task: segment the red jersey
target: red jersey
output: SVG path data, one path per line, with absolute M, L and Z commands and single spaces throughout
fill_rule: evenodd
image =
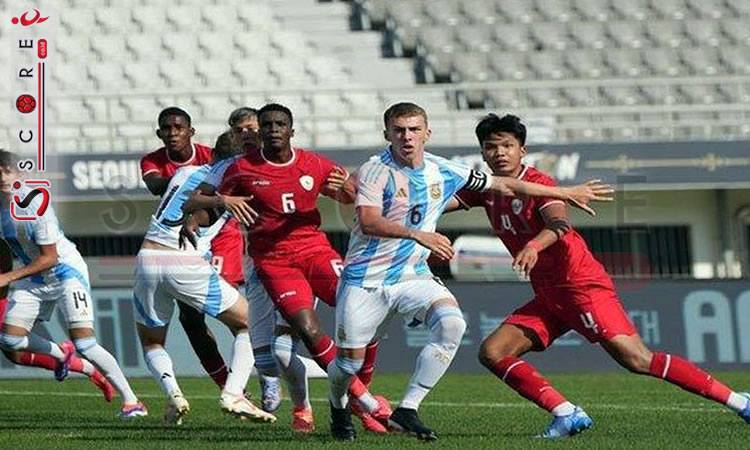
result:
M 280 256 L 296 254 L 321 245 L 330 247 L 327 237 L 320 229 L 321 217 L 317 207 L 317 199 L 328 176 L 336 166 L 334 162 L 318 154 L 298 148 L 292 148 L 293 155 L 291 160 L 284 164 L 278 164 L 267 161 L 261 151 L 252 151 L 239 159 L 226 170 L 219 192 L 224 195 L 243 196 L 254 196 L 249 205 L 259 213 L 258 222 L 248 230 L 248 251 L 251 256 Z
M 527 243 L 546 227 L 541 214 L 542 210 L 552 204 L 559 204 L 564 202 L 552 198 L 519 196 L 513 197 L 491 192 L 480 193 L 463 190 L 455 195 L 465 209 L 477 206 L 483 206 L 495 232 L 513 256 L 517 255 Z M 571 230 L 549 247 L 539 253 L 537 264 L 531 272 L 530 279 L 535 290 L 557 286 L 574 285 L 584 281 L 589 282 L 593 281 L 611 286 L 611 282 L 602 265 L 594 258 L 583 239 L 575 230 Z M 551 186 L 557 185 L 553 178 L 532 167 L 524 166 L 518 178 L 524 181 Z
M 177 170 L 184 166 L 210 164 L 212 161 L 212 151 L 211 147 L 200 143 L 192 143 L 193 152 L 190 158 L 184 162 L 177 162 L 170 159 L 166 147 L 162 147 L 144 156 L 140 161 L 141 169 L 141 175 L 143 178 L 146 174 L 154 172 L 163 177 L 172 177 Z

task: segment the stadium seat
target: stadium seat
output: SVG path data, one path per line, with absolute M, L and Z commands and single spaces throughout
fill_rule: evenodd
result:
M 274 82 L 274 80 L 267 70 L 266 62 L 262 61 L 260 62 L 249 59 L 241 58 L 231 62 L 231 72 L 239 86 L 251 89 L 260 89 L 265 88 Z M 227 76 L 231 75 L 228 73 Z
M 210 31 L 215 32 L 222 31 L 230 33 L 240 28 L 246 27 L 237 19 L 236 14 L 237 7 L 231 5 L 219 4 L 204 4 L 200 6 L 200 16 L 202 23 L 204 23 Z
M 301 88 L 308 87 L 314 84 L 310 77 L 299 64 L 296 58 L 281 58 L 267 62 L 269 71 L 275 78 L 280 86 Z
M 599 102 L 599 96 L 597 90 L 589 87 L 569 87 L 564 89 L 563 94 L 567 99 L 567 103 L 573 106 L 588 107 L 597 105 Z
M 170 59 L 178 61 L 192 61 L 200 57 L 200 53 L 198 47 L 196 34 L 191 32 L 173 32 L 163 34 L 163 47 L 168 51 Z
M 643 22 L 633 21 L 610 22 L 607 26 L 607 30 L 613 41 L 620 47 L 638 49 L 643 47 L 647 40 L 645 37 L 646 31 Z
M 145 62 L 154 63 L 164 58 L 167 51 L 162 46 L 162 42 L 161 38 L 153 34 L 132 33 L 125 36 L 125 46 L 135 60 Z
M 473 52 L 479 52 L 486 53 L 498 49 L 498 47 L 493 40 L 493 31 L 494 25 L 480 25 L 475 25 L 464 27 L 458 27 L 456 31 L 456 37 L 458 42 L 463 46 L 466 51 Z
M 647 32 L 651 40 L 659 46 L 678 47 L 687 43 L 687 40 L 683 30 L 683 23 L 678 21 L 668 21 L 648 21 L 646 24 Z
M 546 23 L 535 23 L 531 28 L 531 33 L 537 44 L 537 49 L 544 50 L 565 50 L 570 44 L 566 25 L 553 22 L 548 22 Z
M 92 26 L 95 22 L 94 15 L 94 8 L 60 8 L 59 12 L 60 16 L 60 23 L 65 30 L 66 35 L 88 36 L 91 31 Z
M 254 2 L 250 5 L 244 6 L 235 9 L 234 13 L 240 22 L 251 31 L 255 31 L 273 29 L 274 25 L 273 13 L 271 8 L 266 2 Z
M 272 45 L 279 49 L 280 54 L 285 57 L 297 57 L 301 58 L 306 56 L 313 52 L 308 42 L 302 33 L 295 30 L 296 31 L 275 31 L 271 36 Z
M 323 93 L 314 93 L 310 95 L 311 110 L 312 114 L 319 117 L 347 115 L 352 113 L 349 110 L 348 106 L 339 93 L 335 92 L 327 92 Z
M 90 46 L 99 61 L 105 62 L 112 61 L 121 61 L 128 57 L 124 36 L 120 34 L 111 34 L 92 37 L 90 40 Z
M 322 86 L 339 86 L 349 83 L 349 75 L 343 69 L 337 60 L 333 58 L 325 56 L 311 56 L 306 58 L 304 67 L 312 78 L 315 84 Z
M 651 2 L 651 6 L 659 15 L 666 19 L 678 20 L 682 20 L 686 18 L 689 11 L 685 0 L 659 0 Z
M 131 20 L 131 9 L 127 7 L 122 7 L 116 6 L 105 8 L 96 8 L 94 15 L 96 23 L 103 33 L 108 34 L 116 34 L 120 35 L 136 31 L 137 29 L 137 24 Z M 97 39 L 99 37 L 95 37 L 92 41 Z
M 721 22 L 722 28 L 724 32 L 731 40 L 734 45 L 741 45 L 750 46 L 750 27 L 748 27 L 747 18 L 733 18 L 731 19 L 726 19 Z
M 200 116 L 208 120 L 221 121 L 226 121 L 226 119 L 233 110 L 240 106 L 232 103 L 230 99 L 227 95 L 201 95 L 194 98 L 201 111 Z
M 518 80 L 526 79 L 530 75 L 529 70 L 526 64 L 526 59 L 523 53 L 509 53 L 494 53 L 490 55 L 488 60 L 489 66 L 496 75 L 493 79 Z
M 685 47 L 680 50 L 680 56 L 686 67 L 688 67 L 693 74 L 710 76 L 718 74 L 722 68 L 722 64 L 715 49 L 708 47 Z
M 637 88 L 632 86 L 602 86 L 601 91 L 603 96 L 608 99 L 610 104 L 617 105 L 631 106 L 639 104 L 645 103 L 645 99 Z
M 415 31 L 418 32 L 416 36 L 418 49 L 426 54 L 433 53 L 451 53 L 456 50 L 457 45 L 457 41 L 454 35 L 454 29 L 441 26 L 426 26 Z M 472 28 L 458 29 L 459 33 L 473 29 Z
M 595 21 L 606 22 L 613 20 L 615 15 L 613 10 L 609 6 L 608 2 L 601 0 L 574 0 L 575 7 L 580 17 Z
M 196 80 L 196 76 L 194 66 L 189 60 L 185 61 L 178 61 L 168 60 L 159 62 L 159 72 L 169 88 L 176 89 L 187 89 L 191 90 L 195 88 Z
M 729 68 L 729 73 L 740 75 L 750 75 L 750 55 L 748 55 L 748 48 L 745 46 L 734 46 L 730 47 L 720 47 L 719 50 L 720 58 L 723 63 L 724 67 Z
M 703 46 L 716 47 L 720 45 L 724 39 L 722 35 L 721 27 L 721 23 L 714 20 L 693 19 L 685 21 L 685 30 L 687 34 L 693 41 L 696 46 Z
M 550 21 L 566 23 L 578 17 L 573 7 L 573 0 L 558 0 L 552 1 L 540 0 L 536 0 L 536 6 L 543 19 Z
M 617 14 L 624 20 L 645 21 L 650 16 L 649 1 L 645 0 L 631 0 L 627 1 L 615 1 L 611 2 L 612 7 Z
M 166 17 L 169 29 L 173 32 L 182 33 L 195 33 L 204 29 L 201 22 L 201 14 L 199 9 L 195 7 L 181 7 L 175 10 L 175 13 L 167 14 Z M 167 32 L 166 35 L 171 34 Z
M 507 21 L 511 23 L 516 23 L 529 24 L 538 19 L 538 16 L 533 1 L 527 0 L 496 0 L 496 8 L 502 15 L 506 17 Z
M 606 63 L 611 69 L 613 73 L 618 76 L 629 77 L 640 77 L 644 72 L 644 64 L 641 51 L 629 49 L 611 49 L 603 52 L 604 59 Z
M 641 87 L 642 92 L 651 104 L 660 105 L 684 104 L 686 101 L 683 94 L 675 86 L 665 85 L 648 85 Z
M 566 106 L 567 100 L 561 93 L 560 89 L 552 88 L 537 88 L 533 89 L 529 89 L 527 93 L 530 103 L 533 107 L 549 109 L 550 108 L 557 108 L 562 106 Z
M 524 105 L 518 91 L 517 90 L 503 89 L 494 89 L 488 91 L 487 95 L 492 102 L 495 108 L 504 109 L 509 109 L 511 110 L 520 108 Z
M 141 34 L 149 34 L 158 32 L 163 29 L 167 22 L 166 12 L 167 13 L 166 8 L 155 6 L 141 5 L 133 9 L 131 13 L 133 21 L 138 27 Z
M 750 5 L 747 1 L 743 0 L 726 0 L 727 5 L 732 9 L 730 16 L 737 17 L 746 17 L 750 16 Z
M 378 97 L 376 93 L 367 90 L 361 91 L 357 91 L 345 90 L 342 94 L 343 101 L 348 104 L 348 107 L 352 114 L 361 115 L 371 115 L 379 117 L 383 110 L 384 109 L 381 101 Z
M 200 78 L 202 84 L 205 88 L 214 90 L 221 89 L 231 89 L 236 87 L 236 81 L 232 76 L 230 59 L 215 59 L 207 60 L 199 60 L 195 62 L 195 68 L 196 72 Z
M 712 104 L 722 101 L 721 94 L 717 89 L 715 85 L 708 84 L 698 85 L 690 85 L 682 85 L 680 88 L 685 97 L 692 103 L 703 104 Z
M 424 4 L 424 8 L 423 10 L 427 17 L 435 24 L 453 26 L 458 25 L 463 19 L 460 9 L 459 3 L 452 0 L 431 0 L 428 4 Z
M 93 81 L 96 90 L 110 92 L 126 88 L 128 87 L 128 83 L 124 73 L 123 66 L 116 62 L 108 62 L 106 63 L 89 64 L 87 68 L 89 75 Z
M 571 22 L 568 26 L 569 33 L 577 42 L 579 47 L 584 48 L 602 49 L 611 44 L 611 41 L 606 32 L 605 24 L 601 22 L 586 21 L 588 22 Z
M 94 59 L 90 49 L 88 37 L 82 33 L 69 35 L 65 34 L 60 35 L 57 39 L 57 48 L 63 60 L 67 64 L 78 64 L 85 63 L 88 58 Z
M 645 50 L 643 53 L 643 59 L 650 68 L 654 75 L 665 76 L 671 76 L 686 75 L 687 73 L 686 68 L 682 64 L 675 50 L 664 48 L 651 48 Z
M 489 80 L 493 78 L 487 62 L 487 58 L 484 54 L 462 53 L 458 53 L 453 56 L 453 72 L 455 77 L 454 81 L 469 82 L 481 82 Z
M 422 14 L 422 6 L 420 1 L 397 1 L 399 2 L 388 1 L 386 5 L 387 11 L 387 21 L 391 21 L 400 26 L 406 26 L 412 28 L 417 28 L 421 26 L 429 24 L 429 22 L 426 17 Z
M 198 34 L 198 46 L 202 53 L 202 58 L 213 60 L 223 60 L 227 62 L 239 57 L 239 53 L 234 44 L 234 37 L 231 31 L 224 30 L 220 31 L 208 32 Z
M 689 0 L 688 2 L 690 7 L 702 18 L 711 19 L 720 19 L 726 16 L 727 10 L 722 0 Z
M 520 24 L 512 23 L 494 27 L 494 40 L 500 44 L 502 49 L 513 51 L 529 51 L 533 46 L 533 41 L 529 34 L 528 26 Z
M 138 90 L 149 89 L 158 91 L 165 89 L 165 83 L 159 72 L 158 65 L 152 62 L 138 62 L 132 61 L 123 64 L 124 75 L 130 84 L 131 89 Z
M 52 123 L 84 123 L 89 122 L 92 118 L 88 108 L 86 108 L 81 98 L 50 97 L 48 100 L 48 106 L 58 120 Z M 76 137 L 75 135 L 70 137 Z
M 568 74 L 566 65 L 564 52 L 552 51 L 547 52 L 540 52 L 528 55 L 526 62 L 529 67 L 534 71 L 539 79 L 562 79 Z
M 499 15 L 492 0 L 464 0 L 460 2 L 461 7 L 461 11 L 468 23 L 475 24 L 480 24 L 484 23 L 489 25 L 494 24 L 499 20 Z

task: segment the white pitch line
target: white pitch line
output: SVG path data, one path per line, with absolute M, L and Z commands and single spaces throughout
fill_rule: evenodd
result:
M 584 406 L 593 410 L 600 409 L 651 411 L 694 412 L 729 412 L 728 410 L 715 407 L 653 406 L 644 406 L 602 403 L 584 404 Z M 492 408 L 497 409 L 530 408 L 536 407 L 529 402 L 507 402 L 503 403 L 481 402 L 456 402 L 426 401 L 422 405 L 428 406 L 452 408 Z M 45 392 L 0 390 L 0 395 L 11 396 L 37 396 L 72 397 L 101 397 L 101 394 L 84 392 Z M 207 400 L 213 400 L 218 399 L 218 395 L 214 396 L 206 395 L 188 395 L 188 399 Z M 165 395 L 153 394 L 145 394 L 138 397 L 157 399 L 165 398 Z M 323 403 L 329 402 L 328 398 L 311 398 L 310 402 Z M 394 405 L 398 402 L 390 402 Z

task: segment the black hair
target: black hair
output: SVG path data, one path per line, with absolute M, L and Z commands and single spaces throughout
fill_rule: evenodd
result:
M 234 110 L 230 115 L 228 119 L 228 123 L 230 127 L 235 127 L 237 123 L 249 118 L 258 116 L 258 110 L 248 107 L 241 107 Z
M 172 116 L 180 116 L 185 118 L 189 126 L 191 126 L 191 118 L 189 114 L 184 110 L 178 107 L 169 107 L 164 109 L 159 113 L 157 122 L 160 127 L 163 121 L 167 119 L 167 117 Z
M 391 105 L 384 113 L 383 118 L 385 127 L 387 128 L 390 121 L 396 118 L 402 117 L 421 116 L 423 117 L 426 124 L 428 120 L 426 111 L 421 107 L 413 103 L 407 102 L 402 102 Z
M 275 103 L 270 103 L 265 105 L 259 110 L 257 114 L 259 118 L 265 113 L 275 111 L 281 112 L 287 115 L 290 123 L 290 128 L 293 124 L 293 116 L 291 110 L 285 106 Z
M 18 167 L 19 158 L 18 155 L 12 152 L 0 149 L 0 167 L 6 168 L 12 170 L 19 170 Z
M 514 136 L 519 142 L 521 146 L 525 146 L 526 134 L 526 127 L 517 116 L 508 114 L 500 117 L 493 113 L 491 113 L 482 118 L 476 127 L 475 132 L 481 146 L 492 134 L 506 132 Z

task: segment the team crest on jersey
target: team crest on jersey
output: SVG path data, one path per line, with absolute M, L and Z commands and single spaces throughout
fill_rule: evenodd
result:
M 523 207 L 523 201 L 520 199 L 516 198 L 512 200 L 511 205 L 512 210 L 513 214 L 518 215 L 522 211 Z
M 301 185 L 305 190 L 310 191 L 311 191 L 314 185 L 314 180 L 311 176 L 307 175 L 303 175 L 299 180 Z
M 442 190 L 440 185 L 439 183 L 435 183 L 431 185 L 430 184 L 429 190 L 431 198 L 436 200 L 442 197 Z

